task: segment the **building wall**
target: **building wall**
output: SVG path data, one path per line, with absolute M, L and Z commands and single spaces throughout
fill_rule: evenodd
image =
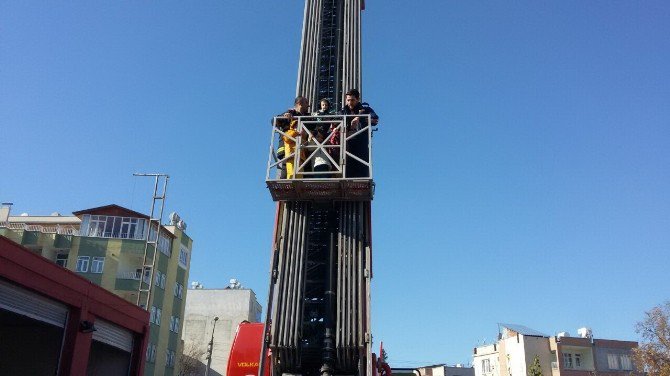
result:
M 637 347 L 637 343 L 630 341 L 618 341 L 595 339 L 594 342 L 594 350 L 595 366 L 599 375 L 612 376 L 619 376 L 632 373 L 637 374 L 636 366 L 633 360 L 632 348 L 633 349 Z M 619 369 L 610 369 L 608 359 L 610 355 L 615 356 L 619 358 Z M 630 362 L 630 369 L 624 369 L 620 360 L 622 356 L 628 358 Z
M 214 342 L 210 376 L 225 375 L 230 350 L 238 325 L 243 321 L 260 322 L 261 305 L 257 302 L 254 292 L 249 289 L 189 289 L 186 300 L 184 332 L 182 337 L 186 346 L 190 348 L 198 348 L 202 351 L 206 350 L 214 328 L 213 318 L 219 317 L 214 332 Z M 204 354 L 201 359 L 205 365 Z
M 50 371 L 45 373 L 40 369 L 32 368 L 19 372 L 3 369 L 0 374 L 54 374 L 53 363 L 57 366 L 58 374 L 67 374 L 84 375 L 89 364 L 91 351 L 95 351 L 94 334 L 82 332 L 80 325 L 85 321 L 103 327 L 103 321 L 127 333 L 132 339 L 132 357 L 125 357 L 131 360 L 124 366 L 130 375 L 141 375 L 143 368 L 143 355 L 147 344 L 148 320 L 147 312 L 104 289 L 91 283 L 78 274 L 65 270 L 6 238 L 0 237 L 0 281 L 6 281 L 13 286 L 11 291 L 21 292 L 27 301 L 48 302 L 55 302 L 68 309 L 63 324 L 64 328 L 51 328 L 38 334 L 25 332 L 39 329 L 39 324 L 32 323 L 23 327 L 24 333 L 1 333 L 0 338 L 14 338 L 13 345 L 24 343 L 22 346 L 12 346 L 11 351 L 0 351 L 0 356 L 10 356 L 14 359 L 28 359 L 39 364 L 27 364 L 23 362 L 13 362 L 13 367 L 17 365 L 31 367 L 40 364 L 49 367 Z M 25 316 L 17 314 L 21 310 L 1 313 L 0 323 L 7 320 L 26 320 Z M 10 325 L 0 331 L 21 330 L 21 325 Z M 58 359 L 60 354 L 60 360 L 49 364 L 47 357 Z M 0 364 L 8 365 L 12 363 L 0 360 Z M 28 351 L 28 354 L 20 354 L 21 350 Z M 97 359 L 105 362 L 110 359 Z M 56 346 L 58 353 L 54 354 Z
M 498 346 L 497 344 L 492 344 L 475 348 L 475 352 L 473 356 L 473 360 L 474 376 L 501 376 Z M 487 372 L 487 368 L 482 365 L 488 361 L 490 372 Z
M 523 335 L 519 335 L 500 340 L 503 344 L 504 352 L 500 355 L 505 361 L 506 365 L 506 369 L 501 369 L 501 376 L 526 376 L 526 357 L 524 347 Z
M 139 280 L 124 277 L 142 268 L 145 240 L 95 237 L 72 235 L 62 235 L 37 231 L 15 230 L 2 226 L 0 233 L 49 260 L 55 262 L 57 253 L 68 253 L 66 268 L 111 292 L 134 304 L 137 302 L 137 292 L 139 288 Z M 162 231 L 169 231 L 173 236 L 170 257 L 157 250 L 157 269 L 166 275 L 165 287 L 152 285 L 152 296 L 149 307 L 154 306 L 160 308 L 162 313 L 160 325 L 154 323 L 150 324 L 149 344 L 156 344 L 155 361 L 146 363 L 145 375 L 168 375 L 175 374 L 179 356 L 182 350 L 181 332 L 183 328 L 187 281 L 193 240 L 176 226 L 165 226 Z M 90 256 L 88 272 L 76 272 L 77 260 L 79 256 Z M 93 257 L 105 257 L 103 273 L 93 273 L 91 267 Z M 75 217 L 44 217 L 48 220 L 66 221 L 70 224 L 77 226 L 79 219 Z M 182 247 L 186 249 L 189 255 L 186 267 L 179 265 L 179 254 Z M 175 367 L 166 367 L 167 349 L 175 353 Z M 170 330 L 171 317 L 179 317 L 178 333 Z M 13 221 L 37 223 L 35 217 L 13 217 Z M 175 297 L 174 290 L 176 282 L 183 286 L 182 298 Z M 121 213 L 106 213 L 110 215 L 128 215 Z
M 534 360 L 535 356 L 538 356 L 543 375 L 551 375 L 551 362 L 555 359 L 550 348 L 548 339 L 544 337 L 521 336 L 524 344 L 526 372 Z

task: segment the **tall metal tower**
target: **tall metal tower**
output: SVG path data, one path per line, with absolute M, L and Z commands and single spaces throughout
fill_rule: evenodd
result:
M 268 348 L 272 351 L 269 360 L 262 356 L 258 375 L 264 376 L 268 366 L 274 376 L 285 374 L 318 375 L 348 375 L 373 376 L 373 356 L 371 350 L 370 297 L 371 265 L 371 201 L 374 190 L 371 156 L 371 124 L 369 116 L 355 132 L 351 130 L 351 116 L 333 116 L 324 118 L 303 117 L 297 123 L 298 136 L 290 137 L 275 124 L 272 140 L 284 137 L 284 143 L 292 142 L 297 150 L 279 160 L 272 142 L 266 181 L 277 206 L 264 341 L 262 355 Z M 314 105 L 322 98 L 329 98 L 334 108 L 341 108 L 346 90 L 361 88 L 361 12 L 364 8 L 364 0 L 306 0 L 296 94 L 304 96 Z M 367 137 L 368 155 L 357 160 L 367 166 L 368 176 L 349 178 L 346 172 L 346 160 L 356 157 L 347 146 L 347 141 L 354 137 Z M 317 150 L 332 156 L 333 173 L 326 179 L 304 168 Z M 341 140 L 338 144 L 326 146 L 326 142 L 307 145 L 307 135 L 312 139 L 317 124 L 326 124 L 333 133 L 339 133 Z M 270 170 L 284 162 L 293 160 L 301 174 L 285 179 L 275 179 Z M 334 154 L 331 148 L 340 148 Z
M 343 102 L 343 93 L 350 89 L 357 89 L 362 93 L 361 82 L 361 12 L 364 8 L 364 0 L 306 0 L 305 5 L 301 47 L 296 94 L 304 96 L 314 105 L 322 98 L 329 98 L 336 108 L 340 108 Z

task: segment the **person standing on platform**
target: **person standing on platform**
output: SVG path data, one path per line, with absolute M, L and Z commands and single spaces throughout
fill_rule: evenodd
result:
M 360 92 L 356 89 L 351 89 L 345 95 L 346 104 L 339 113 L 342 115 L 370 115 L 372 125 L 377 125 L 379 117 L 367 103 L 361 103 L 360 96 Z M 347 141 L 347 151 L 360 159 L 369 163 L 369 139 L 368 132 L 364 131 L 357 135 Z M 359 177 L 366 178 L 370 178 L 370 168 L 364 164 L 349 156 L 346 157 L 346 178 L 352 178 Z M 346 120 L 347 127 L 346 132 L 352 134 L 368 126 L 366 116 L 357 117 L 348 117 Z
M 297 96 L 294 101 L 294 108 L 288 110 L 280 115 L 287 119 L 278 119 L 277 125 L 286 135 L 281 136 L 279 149 L 284 149 L 283 155 L 277 155 L 280 160 L 296 151 L 296 143 L 293 139 L 297 138 L 299 134 L 297 130 L 298 124 L 297 116 L 309 116 L 309 104 L 307 99 L 302 96 Z M 295 159 L 294 156 L 285 161 L 285 169 L 283 170 L 280 178 L 285 179 L 292 179 L 294 176 L 298 178 L 303 176 L 300 174 L 296 174 L 294 163 Z M 304 160 L 304 151 L 300 151 L 299 162 Z

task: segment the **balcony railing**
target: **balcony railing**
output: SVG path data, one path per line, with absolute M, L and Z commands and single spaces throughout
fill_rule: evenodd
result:
M 371 115 L 352 115 L 304 116 L 291 119 L 276 116 L 273 121 L 266 177 L 266 182 L 275 201 L 308 199 L 371 200 L 374 192 L 374 184 L 372 180 L 372 134 L 373 128 Z M 328 167 L 325 171 L 317 169 L 324 166 Z M 321 162 L 317 167 L 316 162 Z
M 50 234 L 56 234 L 69 236 L 70 235 L 79 235 L 79 227 L 74 225 L 45 225 L 31 224 L 12 222 L 3 222 L 5 223 L 0 223 L 0 227 L 4 227 L 16 231 L 28 231 L 45 233 Z
M 134 280 L 138 280 L 138 282 L 141 278 L 142 273 L 140 272 L 120 272 L 117 274 L 117 278 L 119 279 Z

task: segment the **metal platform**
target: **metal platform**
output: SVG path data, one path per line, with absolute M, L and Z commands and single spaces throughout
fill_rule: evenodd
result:
M 371 201 L 374 195 L 374 182 L 370 179 L 280 179 L 266 181 L 269 190 L 274 201 L 311 201 L 316 200 L 321 201 L 325 200 L 342 201 Z
M 371 201 L 374 194 L 374 184 L 372 176 L 372 132 L 375 128 L 369 115 L 332 115 L 295 117 L 292 125 L 293 133 L 289 133 L 278 124 L 289 119 L 279 116 L 274 118 L 273 122 L 266 176 L 266 182 L 274 201 Z M 312 164 L 317 155 L 328 161 L 331 170 L 318 172 L 312 170 Z M 285 144 L 292 144 L 285 155 L 281 155 L 279 150 Z M 316 138 L 317 129 L 325 130 L 325 137 L 320 140 Z M 352 129 L 351 122 L 355 118 L 360 119 L 360 126 Z M 287 174 L 286 168 L 291 163 L 292 173 Z M 317 176 L 326 173 L 327 177 Z

